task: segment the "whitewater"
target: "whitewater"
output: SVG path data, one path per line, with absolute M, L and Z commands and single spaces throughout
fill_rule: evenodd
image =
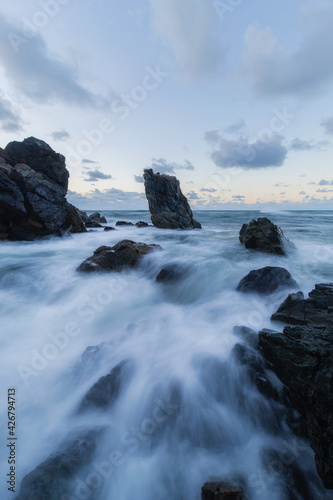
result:
M 258 331 L 264 328 L 282 331 L 283 325 L 269 320 L 291 290 L 281 290 L 270 295 L 242 294 L 235 290 L 239 281 L 252 270 L 268 266 L 279 266 L 287 269 L 305 295 L 318 283 L 333 282 L 333 213 L 328 211 L 271 212 L 247 211 L 198 211 L 193 215 L 203 226 L 202 230 L 166 230 L 128 226 L 107 232 L 100 230 L 59 238 L 53 237 L 33 242 L 2 242 L 0 246 L 1 375 L 1 499 L 8 499 L 17 496 L 7 490 L 5 474 L 7 470 L 7 389 L 12 386 L 16 389 L 17 439 L 17 495 L 21 480 L 79 430 L 104 429 L 92 459 L 72 481 L 68 499 L 121 500 L 200 500 L 204 482 L 225 480 L 242 486 L 251 500 L 332 499 L 333 493 L 324 490 L 316 471 L 313 451 L 305 440 L 293 432 L 286 411 L 278 402 L 266 399 L 258 390 L 234 354 L 235 345 L 245 343 L 233 327 L 243 325 Z M 85 275 L 76 271 L 77 267 L 101 245 L 113 245 L 123 239 L 157 244 L 164 248 L 144 257 L 137 269 L 116 273 Z M 238 236 L 241 225 L 261 216 L 269 217 L 297 247 L 287 258 L 247 250 L 239 243 Z M 111 409 L 77 412 L 82 399 L 95 383 L 123 361 L 128 361 L 129 370 L 123 387 Z M 171 285 L 154 281 L 162 267 L 171 262 L 188 266 L 190 271 L 183 280 Z M 101 212 L 113 227 L 118 220 L 151 222 L 149 211 Z M 297 466 L 306 479 L 306 493 L 300 496 L 295 485 L 287 484 L 289 464 Z M 272 384 L 281 392 L 282 385 L 272 372 L 267 372 Z M 273 449 L 279 459 L 264 461 Z

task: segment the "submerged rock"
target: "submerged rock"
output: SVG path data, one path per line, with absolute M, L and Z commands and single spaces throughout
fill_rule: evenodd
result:
M 80 219 L 77 209 L 68 203 L 65 198 L 67 191 L 69 174 L 65 164 L 65 158 L 61 155 L 52 150 L 50 146 L 43 141 L 31 137 L 21 142 L 10 142 L 4 150 L 0 149 L 0 217 L 1 239 L 20 240 L 30 240 L 49 235 L 61 235 L 64 231 L 75 232 L 85 232 L 86 230 Z
M 134 225 L 138 227 L 140 228 L 147 227 L 149 227 L 149 224 L 145 222 L 141 221 L 138 222 Z
M 202 500 L 242 500 L 244 495 L 243 490 L 238 487 L 229 484 L 225 482 L 206 482 L 202 488 L 201 495 Z
M 104 231 L 110 231 L 115 230 L 115 228 L 111 226 L 105 226 L 104 229 Z
M 286 255 L 287 252 L 294 248 L 294 245 L 287 239 L 285 237 L 281 229 L 272 223 L 268 218 L 264 217 L 257 220 L 252 220 L 249 224 L 245 224 L 241 227 L 239 238 L 241 243 L 244 244 L 247 249 L 252 249 L 257 251 L 281 255 Z
M 123 221 L 117 221 L 115 225 L 118 226 L 133 226 L 135 225 L 131 222 Z
M 152 169 L 144 170 L 144 177 L 146 196 L 148 201 L 151 214 L 151 219 L 154 226 L 159 228 L 168 229 L 188 229 L 201 228 L 201 224 L 193 219 L 193 214 L 186 198 L 183 194 L 180 188 L 180 184 L 176 177 L 167 175 L 155 174 Z
M 89 215 L 89 219 L 95 222 L 102 224 L 107 222 L 106 218 L 99 213 L 98 212 L 92 213 L 94 214 Z
M 134 268 L 139 262 L 143 255 L 147 255 L 155 250 L 161 250 L 161 246 L 154 244 L 148 245 L 144 243 L 137 243 L 130 240 L 122 240 L 112 247 L 106 246 L 102 246 L 97 249 L 92 256 L 87 259 L 78 267 L 78 271 L 86 272 L 109 271 L 114 271 L 118 272 L 130 268 Z
M 63 443 L 57 452 L 52 455 L 39 465 L 31 472 L 25 476 L 21 483 L 20 490 L 16 500 L 58 500 L 62 498 L 71 498 L 66 496 L 71 492 L 71 481 L 82 468 L 90 463 L 93 457 L 96 446 L 97 440 L 102 434 L 103 430 L 99 429 L 82 432 L 75 437 Z
M 169 264 L 163 267 L 159 272 L 156 278 L 156 282 L 169 283 L 173 283 L 177 282 L 186 277 L 189 273 L 189 268 L 177 263 Z
M 277 290 L 285 287 L 294 288 L 298 285 L 286 269 L 279 267 L 266 267 L 261 269 L 251 271 L 250 273 L 241 280 L 237 287 L 237 291 L 245 293 L 256 292 L 260 294 L 267 294 L 272 293 Z

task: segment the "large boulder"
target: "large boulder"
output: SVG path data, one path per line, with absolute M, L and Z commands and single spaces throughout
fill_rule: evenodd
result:
M 69 173 L 66 168 L 64 157 L 54 151 L 44 142 L 34 138 L 29 138 L 21 142 L 15 142 L 9 143 L 5 150 L 0 149 L 0 229 L 1 239 L 20 240 L 33 240 L 39 237 L 50 235 L 61 235 L 64 231 L 75 232 L 86 232 L 77 209 L 68 203 L 65 198 L 67 191 Z
M 272 293 L 278 289 L 287 287 L 294 288 L 298 285 L 286 269 L 279 267 L 266 267 L 260 269 L 251 271 L 250 273 L 241 280 L 237 287 L 237 291 L 245 293 L 255 292 L 261 294 L 267 294 Z
M 166 229 L 188 229 L 201 228 L 201 224 L 193 219 L 193 213 L 186 198 L 183 194 L 180 188 L 180 184 L 176 177 L 167 175 L 155 174 L 151 168 L 144 171 L 144 179 L 146 195 L 148 200 L 152 223 L 156 227 Z
M 247 249 L 252 249 L 257 251 L 280 255 L 286 255 L 286 253 L 295 247 L 288 239 L 286 239 L 281 229 L 272 223 L 268 218 L 264 217 L 257 220 L 253 220 L 248 224 L 244 224 L 240 230 L 239 239 L 242 244 L 244 244 Z
M 86 272 L 109 271 L 114 271 L 118 272 L 126 269 L 136 267 L 143 255 L 149 254 L 153 251 L 162 248 L 158 245 L 154 244 L 148 245 L 144 243 L 137 243 L 130 240 L 122 240 L 112 247 L 106 246 L 102 246 L 97 249 L 92 256 L 87 259 L 78 267 L 78 271 Z
M 259 333 L 259 344 L 265 357 L 271 364 L 272 368 L 284 385 L 286 394 L 294 408 L 298 410 L 304 420 L 305 430 L 315 454 L 317 469 L 325 487 L 333 490 L 333 367 L 332 363 L 333 355 L 333 327 L 331 322 L 330 326 L 313 325 L 290 327 L 285 327 L 283 333 L 278 333 L 265 330 Z

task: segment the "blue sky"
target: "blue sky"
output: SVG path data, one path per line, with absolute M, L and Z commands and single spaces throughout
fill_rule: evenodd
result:
M 104 209 L 147 209 L 141 172 L 147 167 L 177 176 L 194 209 L 270 208 L 283 209 L 331 209 L 333 205 L 332 149 L 333 145 L 333 3 L 329 0 L 145 0 L 126 1 L 106 0 L 16 0 L 2 5 L 0 11 L 0 125 L 3 148 L 10 140 L 21 140 L 31 135 L 44 140 L 66 156 L 70 177 L 69 199 L 81 208 Z

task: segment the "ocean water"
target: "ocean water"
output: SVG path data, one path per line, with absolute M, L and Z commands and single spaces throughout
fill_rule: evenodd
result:
M 258 331 L 264 327 L 282 331 L 283 325 L 271 322 L 270 317 L 291 290 L 283 290 L 269 296 L 243 295 L 235 290 L 238 283 L 249 271 L 269 265 L 287 268 L 306 295 L 316 283 L 333 281 L 333 212 L 236 212 L 202 211 L 194 214 L 202 224 L 203 230 L 179 231 L 126 227 L 109 232 L 100 231 L 27 243 L 5 242 L 0 244 L 1 378 L 1 456 L 0 497 L 4 499 L 16 497 L 7 488 L 5 475 L 8 471 L 7 424 L 7 388 L 14 387 L 16 391 L 16 435 L 17 439 L 16 492 L 23 477 L 80 430 L 104 428 L 103 437 L 98 440 L 93 459 L 72 480 L 68 498 L 103 500 L 201 500 L 200 488 L 206 481 L 228 480 L 244 486 L 250 500 L 333 499 L 333 494 L 324 491 L 316 472 L 313 453 L 306 441 L 294 434 L 287 423 L 288 415 L 280 403 L 266 399 L 251 382 L 245 367 L 237 362 L 233 349 L 242 339 L 233 332 L 234 325 L 244 325 Z M 87 275 L 77 273 L 75 268 L 100 245 L 112 245 L 123 239 L 159 244 L 164 249 L 144 257 L 138 269 L 119 273 Z M 241 224 L 265 215 L 283 229 L 285 236 L 295 242 L 296 250 L 286 258 L 247 251 L 237 240 Z M 112 408 L 106 411 L 96 410 L 78 414 L 77 410 L 83 397 L 98 379 L 124 360 L 130 361 L 130 373 Z M 182 263 L 191 269 L 185 279 L 172 285 L 157 283 L 155 278 L 160 269 L 168 263 Z M 103 212 L 111 226 L 120 220 L 149 222 L 149 212 Z M 296 481 L 290 477 L 290 467 L 297 468 L 306 479 L 302 495 L 297 494 Z M 271 372 L 267 375 L 279 392 L 282 386 Z M 85 350 L 90 346 L 100 346 L 99 350 Z

